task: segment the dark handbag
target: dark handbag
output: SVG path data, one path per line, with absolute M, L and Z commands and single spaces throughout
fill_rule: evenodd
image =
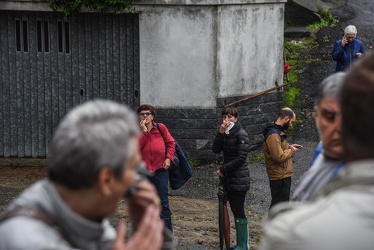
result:
M 174 139 L 176 143 L 176 147 L 175 149 L 176 151 L 173 162 L 169 169 L 168 168 L 169 176 L 169 180 L 171 189 L 175 190 L 178 189 L 184 185 L 192 176 L 192 169 L 183 151 L 178 142 Z M 162 137 L 164 138 L 164 136 L 162 132 L 159 128 L 159 124 L 158 122 L 156 126 L 159 131 Z

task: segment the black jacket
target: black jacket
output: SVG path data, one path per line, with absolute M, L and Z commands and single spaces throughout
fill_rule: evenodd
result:
M 248 191 L 250 186 L 250 176 L 248 167 L 246 163 L 246 159 L 249 151 L 249 141 L 248 134 L 241 127 L 237 122 L 231 130 L 229 134 L 217 132 L 216 136 L 213 143 L 213 147 L 212 151 L 217 154 L 223 151 L 224 160 L 224 164 L 220 167 L 220 171 L 224 176 L 223 180 L 228 191 Z

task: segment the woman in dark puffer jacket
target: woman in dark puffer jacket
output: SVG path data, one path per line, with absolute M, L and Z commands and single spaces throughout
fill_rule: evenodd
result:
M 249 244 L 248 221 L 245 215 L 244 208 L 245 197 L 250 187 L 250 178 L 249 171 L 246 160 L 249 150 L 249 141 L 248 134 L 241 127 L 238 122 L 238 113 L 237 108 L 229 107 L 223 109 L 222 114 L 223 122 L 220 126 L 213 143 L 213 152 L 217 154 L 223 151 L 224 161 L 223 165 L 217 170 L 217 175 L 221 177 L 226 189 L 229 203 L 235 218 L 236 230 L 236 246 L 232 249 L 241 250 L 249 250 Z

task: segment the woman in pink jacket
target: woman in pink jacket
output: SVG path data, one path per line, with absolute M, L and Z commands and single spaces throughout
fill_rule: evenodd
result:
M 143 160 L 146 164 L 146 168 L 155 174 L 149 179 L 155 186 L 158 192 L 161 202 L 162 207 L 161 218 L 165 221 L 165 225 L 172 231 L 171 213 L 169 205 L 168 194 L 168 184 L 169 178 L 168 169 L 172 163 L 172 159 L 174 159 L 175 151 L 175 141 L 164 124 L 155 122 L 154 119 L 155 115 L 155 111 L 154 107 L 148 104 L 143 104 L 138 107 L 137 112 L 139 116 L 141 132 L 140 139 L 140 147 Z

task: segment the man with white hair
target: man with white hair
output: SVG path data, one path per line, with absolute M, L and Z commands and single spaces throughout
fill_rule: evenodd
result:
M 356 58 L 360 58 L 364 53 L 365 55 L 365 50 L 360 40 L 356 39 L 357 34 L 357 30 L 355 26 L 349 24 L 344 30 L 344 35 L 342 39 L 335 42 L 332 53 L 333 60 L 337 62 L 336 71 L 337 72 L 341 71 L 345 71 L 346 69 L 350 68 L 353 62 Z

